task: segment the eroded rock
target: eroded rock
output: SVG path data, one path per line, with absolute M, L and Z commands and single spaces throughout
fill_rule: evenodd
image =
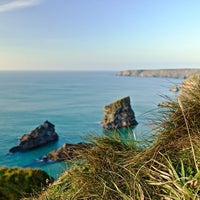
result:
M 134 112 L 131 107 L 130 102 L 130 98 L 129 96 L 118 100 L 104 107 L 104 116 L 102 122 L 101 122 L 104 129 L 118 129 L 124 127 L 129 127 L 134 126 L 138 124 L 135 118 L 135 116 Z
M 45 121 L 42 125 L 39 126 L 28 134 L 24 134 L 20 139 L 20 144 L 17 146 L 10 149 L 9 151 L 12 153 L 19 151 L 22 151 L 32 149 L 37 147 L 42 146 L 51 142 L 58 140 L 58 135 L 55 131 L 55 126 L 51 123 L 49 121 Z
M 57 149 L 50 152 L 41 159 L 46 162 L 50 160 L 53 161 L 59 161 L 70 160 L 75 158 L 78 157 L 77 151 L 90 148 L 92 145 L 87 143 L 79 142 L 81 143 L 73 144 L 65 144 L 61 147 Z

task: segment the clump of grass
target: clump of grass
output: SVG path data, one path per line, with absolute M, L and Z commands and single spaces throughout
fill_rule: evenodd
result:
M 132 139 L 128 142 L 122 139 L 120 135 L 117 132 L 112 135 L 105 135 L 101 137 L 97 137 L 93 136 L 92 141 L 93 147 L 85 151 L 79 152 L 84 162 L 75 165 L 73 168 L 65 172 L 63 176 L 54 184 L 50 190 L 54 194 L 48 195 L 48 199 L 115 199 L 131 199 L 133 195 L 131 192 L 133 191 L 132 187 L 140 187 L 138 182 L 137 186 L 132 184 L 135 177 L 130 173 L 133 173 L 122 166 L 122 165 L 127 158 L 128 157 L 136 155 L 140 150 L 141 152 L 141 147 L 137 147 L 137 145 Z
M 167 97 L 165 107 L 159 110 L 159 118 L 155 121 L 156 133 L 155 139 L 151 146 L 144 149 L 141 144 L 138 145 L 132 137 L 127 140 L 123 139 L 116 133 L 111 136 L 105 135 L 98 137 L 93 137 L 91 142 L 94 146 L 86 151 L 79 151 L 83 161 L 75 163 L 73 167 L 62 175 L 46 192 L 41 195 L 39 199 L 53 200 L 54 199 L 63 199 L 75 200 L 79 199 L 98 200 L 158 200 L 162 199 L 169 200 L 177 199 L 184 200 L 189 199 L 194 200 L 199 199 L 200 179 L 199 180 L 200 148 L 200 74 L 192 78 L 182 89 L 176 100 L 172 100 Z
M 166 162 L 161 163 L 156 161 L 157 167 L 153 166 L 150 173 L 151 179 L 149 182 L 150 184 L 155 186 L 159 189 L 159 193 L 157 195 L 166 200 L 199 200 L 200 198 L 200 172 L 197 170 L 193 169 L 192 170 L 190 166 L 184 164 L 182 160 L 180 160 L 180 162 L 174 166 L 174 165 L 170 159 L 162 155 L 164 157 L 165 161 Z
M 20 168 L 13 168 L 1 167 L 0 170 L 0 199 L 16 200 L 26 196 L 29 196 L 36 191 L 40 191 L 50 183 L 51 183 L 53 179 L 45 172 L 39 169 L 32 169 L 28 168 L 24 169 Z
M 200 78 L 197 79 L 200 75 L 198 75 L 193 77 L 195 84 L 193 83 L 191 87 L 189 83 L 186 84 L 188 89 L 182 88 L 181 92 L 175 100 L 169 98 L 165 96 L 166 102 L 164 107 L 158 110 L 159 117 L 153 121 L 154 125 L 154 132 L 156 132 L 155 140 L 151 146 L 147 149 L 145 154 L 149 157 L 157 158 L 163 159 L 158 152 L 161 152 L 162 154 L 170 156 L 174 161 L 180 156 L 184 159 L 189 152 L 192 153 L 195 151 L 197 155 L 196 159 L 198 159 L 198 151 L 200 144 L 200 125 L 199 121 L 200 117 Z M 193 152 L 188 150 L 192 150 L 193 147 Z
M 186 86 L 182 88 L 181 92 L 178 96 L 177 99 L 173 100 L 167 97 L 166 100 L 165 107 L 159 110 L 159 115 L 158 120 L 154 121 L 155 125 L 156 137 L 152 145 L 143 152 L 137 155 L 139 164 L 146 163 L 145 164 L 139 174 L 144 172 L 145 170 L 150 174 L 154 168 L 155 169 L 162 170 L 162 166 L 157 163 L 163 164 L 167 161 L 163 157 L 169 157 L 171 162 L 172 162 L 176 168 L 179 162 L 180 164 L 180 159 L 184 164 L 185 168 L 189 168 L 197 173 L 199 168 L 200 160 L 200 122 L 199 124 L 200 116 L 200 75 L 196 75 L 189 80 L 185 84 Z M 153 187 L 156 185 L 151 185 L 152 187 L 146 189 L 150 195 L 152 199 L 160 199 L 160 195 L 157 194 L 162 194 L 162 190 L 158 187 Z M 126 167 L 131 168 L 135 168 L 136 162 L 135 163 L 136 157 L 134 157 L 126 161 Z M 144 177 L 147 181 L 151 180 L 152 176 Z M 157 181 L 159 182 L 159 178 Z

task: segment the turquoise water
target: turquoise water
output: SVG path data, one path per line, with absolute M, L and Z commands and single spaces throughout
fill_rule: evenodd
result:
M 41 163 L 37 160 L 42 156 L 65 143 L 74 143 L 82 141 L 85 135 L 96 134 L 102 134 L 102 129 L 100 125 L 103 115 L 103 107 L 108 104 L 116 100 L 125 96 L 130 96 L 132 108 L 135 112 L 136 118 L 139 124 L 136 130 L 137 137 L 147 137 L 149 133 L 147 126 L 147 113 L 151 113 L 157 108 L 157 104 L 163 100 L 162 95 L 174 96 L 176 95 L 168 90 L 177 83 L 181 83 L 182 80 L 175 79 L 153 78 L 142 78 L 115 76 L 116 72 L 81 72 L 63 71 L 59 72 L 41 71 L 8 71 L 2 71 L 0 74 L 0 166 L 38 167 L 43 169 L 56 178 L 66 167 L 66 163 L 55 163 L 47 164 Z M 59 141 L 37 149 L 22 153 L 8 154 L 10 148 L 17 145 L 20 137 L 24 134 L 29 132 L 45 121 L 46 119 L 55 125 L 56 131 L 59 135 Z

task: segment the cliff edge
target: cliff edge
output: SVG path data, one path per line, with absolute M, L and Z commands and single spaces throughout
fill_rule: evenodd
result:
M 194 74 L 199 73 L 200 73 L 200 69 L 188 69 L 184 68 L 186 69 L 161 69 L 143 70 L 130 70 L 120 71 L 116 74 L 119 76 L 126 76 L 143 77 L 157 77 L 168 78 L 172 78 L 185 79 Z

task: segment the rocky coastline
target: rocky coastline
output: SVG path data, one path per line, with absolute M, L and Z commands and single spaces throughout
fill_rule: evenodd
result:
M 134 112 L 130 104 L 130 97 L 129 96 L 119 99 L 112 103 L 104 107 L 104 116 L 102 120 L 101 124 L 103 128 L 108 130 L 113 129 L 119 129 L 124 127 L 128 128 L 129 127 L 136 126 L 138 123 L 135 118 Z M 45 122 L 37 127 L 29 133 L 25 134 L 20 138 L 20 142 L 18 146 L 12 147 L 8 152 L 13 153 L 20 151 L 21 152 L 26 151 L 43 146 L 51 142 L 57 141 L 59 137 L 55 130 L 55 125 L 50 122 L 46 120 Z M 92 147 L 93 145 L 88 143 L 82 142 L 78 142 L 80 143 L 70 144 L 64 143 L 61 147 L 50 152 L 40 158 L 41 161 L 46 162 L 53 161 L 58 162 L 60 161 L 71 160 L 79 157 L 78 151 L 86 150 Z
M 134 112 L 131 107 L 130 102 L 130 98 L 131 97 L 127 96 L 112 103 L 104 107 L 104 116 L 101 123 L 104 129 L 118 129 L 124 127 L 128 128 L 129 127 L 138 125 L 137 123 Z M 29 150 L 46 144 L 50 142 L 58 140 L 58 136 L 55 130 L 55 126 L 48 121 L 46 121 L 42 124 L 29 133 L 22 136 L 19 145 L 10 149 L 10 152 L 13 153 L 19 151 Z M 44 162 L 53 161 L 60 161 L 71 160 L 75 158 L 79 158 L 79 151 L 86 150 L 91 151 L 95 146 L 88 143 L 81 142 L 74 144 L 63 144 L 63 146 L 50 152 L 41 158 Z M 18 177 L 19 171 L 25 176 L 27 176 L 26 173 L 31 174 L 30 180 L 34 179 L 42 178 L 33 186 L 37 188 L 35 189 L 31 185 L 31 189 L 37 190 L 39 191 L 38 186 L 41 182 L 45 187 L 53 182 L 53 178 L 41 170 L 37 171 L 36 172 L 42 175 L 35 175 L 35 171 L 36 170 L 31 169 L 27 172 L 26 169 L 21 169 L 17 168 L 13 169 L 5 168 L 0 169 L 0 170 L 8 176 L 7 171 L 14 173 L 13 177 L 16 177 L 14 184 L 18 184 Z M 190 90 L 192 94 L 195 90 L 199 91 L 200 73 L 192 76 L 183 82 L 180 89 L 177 85 L 172 90 L 173 92 L 177 92 L 180 90 L 179 94 L 177 96 L 178 100 L 184 103 L 185 95 Z M 162 102 L 159 106 L 166 108 L 172 106 L 167 102 Z M 26 185 L 30 185 L 31 183 L 26 183 L 23 189 L 26 193 L 30 193 L 33 191 L 26 188 Z M 4 195 L 6 200 L 8 199 L 7 194 L 1 193 L 2 191 L 0 189 L 0 196 Z M 22 194 L 15 193 L 17 196 Z M 11 182 L 10 178 L 8 181 Z
M 126 70 L 117 72 L 116 76 L 125 76 L 142 77 L 155 77 L 166 78 L 170 78 L 185 79 L 194 74 L 199 73 L 200 73 L 200 69 L 194 69 L 184 68 L 182 69 L 161 69 L 143 70 Z

